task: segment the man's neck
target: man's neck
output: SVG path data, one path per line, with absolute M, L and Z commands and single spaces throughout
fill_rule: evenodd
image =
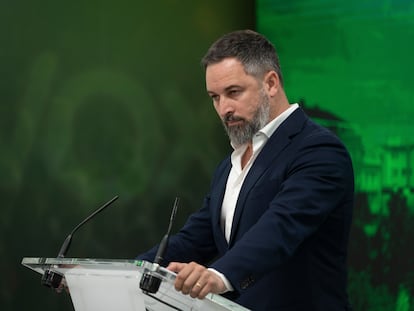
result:
M 252 144 L 250 141 L 247 145 L 247 147 L 241 159 L 241 168 L 244 169 L 244 168 L 247 164 L 251 157 L 253 153 L 253 149 Z

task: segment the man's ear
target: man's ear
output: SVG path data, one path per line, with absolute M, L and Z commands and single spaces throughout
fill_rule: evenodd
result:
M 269 72 L 265 74 L 264 81 L 264 86 L 266 91 L 269 95 L 271 97 L 275 96 L 280 88 L 281 88 L 280 81 L 280 80 L 276 72 L 274 71 L 269 71 Z

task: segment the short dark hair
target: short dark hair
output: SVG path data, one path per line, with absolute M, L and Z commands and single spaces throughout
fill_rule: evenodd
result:
M 240 30 L 226 34 L 213 43 L 205 55 L 202 59 L 201 63 L 205 70 L 209 65 L 217 63 L 226 58 L 235 58 L 241 62 L 247 74 L 260 78 L 267 72 L 272 70 L 276 72 L 279 78 L 281 84 L 283 87 L 283 80 L 278 57 L 275 47 L 269 40 L 262 35 L 252 30 Z

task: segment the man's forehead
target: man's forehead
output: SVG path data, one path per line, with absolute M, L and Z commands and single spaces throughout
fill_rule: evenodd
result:
M 245 83 L 247 79 L 252 79 L 253 77 L 249 76 L 245 71 L 243 65 L 238 60 L 234 59 L 226 59 L 221 62 L 209 65 L 206 70 L 206 84 L 208 92 L 211 88 L 211 91 L 216 88 L 220 89 L 224 89 L 228 88 L 232 86 L 238 86 Z
M 234 58 L 226 58 L 218 62 L 214 63 L 213 63 L 207 66 L 206 70 L 206 74 L 210 72 L 225 71 L 229 71 L 227 72 L 233 71 L 244 70 L 244 66 L 243 65 L 238 59 Z

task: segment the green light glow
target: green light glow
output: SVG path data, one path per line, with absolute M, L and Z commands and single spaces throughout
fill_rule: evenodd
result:
M 411 71 L 414 66 L 413 50 L 414 41 L 407 38 L 414 38 L 414 1 L 333 1 L 311 0 L 285 1 L 257 0 L 257 28 L 274 42 L 279 54 L 287 93 L 292 102 L 300 102 L 316 121 L 331 129 L 340 136 L 350 151 L 355 168 L 357 200 L 351 237 L 349 261 L 350 269 L 350 294 L 355 310 L 410 310 L 410 301 L 414 295 L 414 248 L 410 247 L 414 233 L 414 128 L 412 120 L 414 113 L 414 76 Z

